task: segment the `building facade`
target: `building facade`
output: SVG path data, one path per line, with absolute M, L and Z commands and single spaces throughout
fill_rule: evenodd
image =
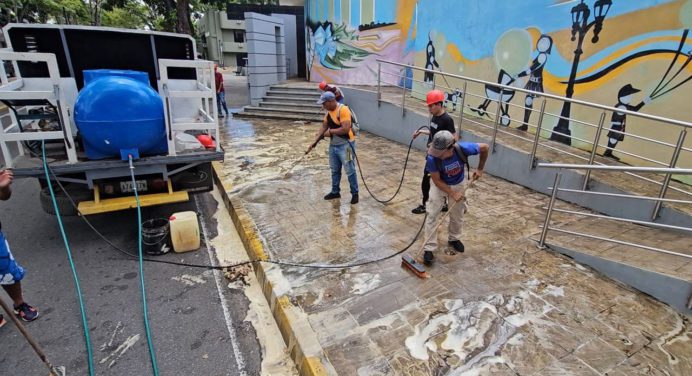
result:
M 227 12 L 221 11 L 209 11 L 201 19 L 198 25 L 199 35 L 199 46 L 198 50 L 202 55 L 203 58 L 214 61 L 220 66 L 234 68 L 246 66 L 247 53 L 247 49 L 245 37 L 245 21 L 242 19 L 228 19 Z

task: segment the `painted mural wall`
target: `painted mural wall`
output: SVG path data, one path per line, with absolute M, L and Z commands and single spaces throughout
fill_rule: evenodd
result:
M 377 85 L 377 59 L 388 60 L 543 92 L 692 122 L 692 34 L 692 0 L 464 0 L 306 0 L 307 31 L 309 80 L 355 85 Z M 670 162 L 673 149 L 626 136 L 630 133 L 676 144 L 681 128 L 651 122 L 617 113 L 608 113 L 600 144 L 610 146 L 598 150 L 638 165 L 645 163 L 628 155 L 633 153 L 660 161 Z M 546 111 L 554 116 L 544 117 L 543 129 L 557 128 L 570 137 L 547 132 L 545 136 L 589 150 L 591 146 L 579 140 L 593 140 L 596 128 L 559 121 L 559 113 L 593 124 L 598 124 L 601 112 L 577 106 L 566 109 L 561 103 L 549 102 Z M 539 106 L 540 99 L 520 92 L 500 93 L 493 87 L 479 86 L 468 91 L 496 99 L 502 96 L 501 125 L 523 128 L 525 123 L 536 124 L 538 115 L 528 110 Z M 461 82 L 434 74 L 408 70 L 384 64 L 381 73 L 382 80 L 394 85 L 404 85 L 420 95 L 435 85 L 448 87 L 449 111 L 455 110 L 454 102 L 459 100 L 454 89 L 461 87 Z M 496 103 L 468 95 L 465 103 L 472 106 L 468 114 L 490 119 L 488 112 L 495 112 Z M 692 153 L 684 151 L 677 166 L 692 168 Z M 692 135 L 685 140 L 685 146 L 692 149 Z

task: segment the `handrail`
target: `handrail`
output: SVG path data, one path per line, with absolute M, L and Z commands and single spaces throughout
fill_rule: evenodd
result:
M 674 119 L 627 110 L 576 99 L 564 97 L 557 95 L 529 90 L 523 88 L 492 82 L 470 77 L 453 74 L 440 71 L 427 69 L 405 64 L 381 59 L 376 59 L 377 62 L 416 70 L 450 77 L 496 87 L 503 88 L 528 94 L 562 101 L 585 106 L 609 111 L 622 113 L 646 119 L 675 125 L 687 128 L 692 128 L 692 123 Z
M 545 247 L 546 236 L 549 230 L 557 232 L 615 243 L 682 257 L 692 259 L 692 255 L 680 253 L 630 242 L 625 242 L 612 238 L 607 238 L 585 233 L 576 232 L 550 226 L 551 219 L 553 212 L 595 218 L 624 222 L 680 231 L 691 232 L 692 228 L 676 226 L 653 222 L 656 218 L 656 211 L 663 201 L 673 201 L 688 204 L 692 203 L 692 201 L 672 200 L 664 199 L 660 194 L 658 198 L 645 196 L 629 195 L 582 191 L 560 188 L 561 177 L 564 169 L 608 170 L 613 171 L 632 171 L 656 173 L 665 173 L 669 176 L 674 173 L 692 174 L 692 169 L 659 168 L 653 167 L 631 167 L 609 166 L 579 165 L 540 163 L 536 166 L 543 168 L 553 168 L 558 169 L 553 186 L 548 188 L 551 192 L 549 202 L 546 208 L 546 213 L 538 244 L 541 248 Z M 599 194 L 600 195 L 647 200 L 652 200 L 656 202 L 656 207 L 652 221 L 646 221 L 623 218 L 555 208 L 555 203 L 558 192 L 565 192 L 589 195 Z
M 426 69 L 378 58 L 378 81 L 377 85 L 378 107 L 382 99 L 382 76 L 393 76 L 412 83 L 421 81 L 398 72 L 382 70 L 382 64 L 389 64 L 393 66 L 409 68 L 416 71 L 440 75 L 444 80 L 444 84 L 450 85 L 446 77 L 457 78 L 464 87 L 462 98 L 471 97 L 483 98 L 496 104 L 494 113 L 487 105 L 482 109 L 490 118 L 492 126 L 466 118 L 464 120 L 492 130 L 490 149 L 494 151 L 498 134 L 506 135 L 532 143 L 529 169 L 535 168 L 538 161 L 536 157 L 537 148 L 541 147 L 558 151 L 559 153 L 583 160 L 591 166 L 597 165 L 597 168 L 588 168 L 582 182 L 582 191 L 588 190 L 592 170 L 607 170 L 618 171 L 644 181 L 660 186 L 659 198 L 664 198 L 669 188 L 692 197 L 692 192 L 669 185 L 673 174 L 685 174 L 684 169 L 656 170 L 633 168 L 611 168 L 595 160 L 598 148 L 609 148 L 600 142 L 601 136 L 605 129 L 606 111 L 624 113 L 640 118 L 681 127 L 676 144 L 662 141 L 630 133 L 633 138 L 665 146 L 673 150 L 670 162 L 658 160 L 622 150 L 618 152 L 661 167 L 675 168 L 682 151 L 688 149 L 683 146 L 688 127 L 692 126 L 692 123 L 643 113 L 626 110 L 551 94 L 540 93 L 522 88 L 431 69 Z M 508 107 L 523 107 L 518 105 L 472 93 L 466 90 L 468 82 L 478 83 L 504 90 L 523 93 L 537 97 L 543 97 L 540 110 L 524 107 L 534 113 L 538 111 L 540 126 L 535 126 L 527 122 L 525 126 L 537 129 L 533 140 L 502 129 L 500 125 L 500 112 L 503 120 Z M 557 117 L 595 128 L 596 134 L 593 140 L 571 136 L 553 129 L 552 134 L 556 134 L 591 145 L 589 156 L 585 157 L 540 142 L 543 116 Z M 580 104 L 593 108 L 600 109 L 600 118 L 598 125 L 576 119 L 563 117 L 546 111 L 545 106 L 547 98 L 571 103 Z M 410 90 L 411 95 L 416 92 L 413 88 L 407 89 L 407 85 L 401 85 L 402 95 L 401 101 L 402 115 L 406 115 L 406 92 Z M 664 174 L 662 183 L 635 172 Z M 658 200 L 652 214 L 654 220 L 658 217 L 663 200 Z M 463 115 L 466 104 L 462 104 L 460 111 L 460 121 Z M 444 88 L 444 85 L 436 86 L 436 80 L 432 80 L 432 88 L 439 87 Z M 616 133 L 624 134 L 624 132 L 614 131 Z
M 682 175 L 688 175 L 692 174 L 692 169 L 680 168 L 670 168 L 648 167 L 620 166 L 592 165 L 564 164 L 556 163 L 539 163 L 536 167 L 545 168 L 567 169 L 578 170 L 596 170 L 619 171 L 639 172 L 650 173 L 670 173 Z

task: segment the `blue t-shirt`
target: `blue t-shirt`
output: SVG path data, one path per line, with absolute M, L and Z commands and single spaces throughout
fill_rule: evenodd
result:
M 461 183 L 464 179 L 464 162 L 458 157 L 456 152 L 453 152 L 452 157 L 442 160 L 442 171 L 438 171 L 437 165 L 435 162 L 435 158 L 429 155 L 427 156 L 426 169 L 429 173 L 439 172 L 442 179 L 447 185 L 455 185 Z M 476 155 L 480 153 L 480 147 L 478 143 L 464 142 L 459 141 L 458 144 L 463 152 L 468 156 L 472 155 Z

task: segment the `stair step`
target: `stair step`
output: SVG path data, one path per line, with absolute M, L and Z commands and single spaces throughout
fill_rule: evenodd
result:
M 270 90 L 277 90 L 282 91 L 286 90 L 291 91 L 298 91 L 308 93 L 319 93 L 317 86 L 313 87 L 303 87 L 281 86 L 272 86 L 271 85 Z
M 279 96 L 264 96 L 262 99 L 265 101 L 286 101 L 288 102 L 293 101 L 306 102 L 315 104 L 316 100 L 312 98 L 305 98 L 297 96 L 293 97 Z
M 271 97 L 281 96 L 286 97 L 290 97 L 303 98 L 310 99 L 316 101 L 320 98 L 319 94 L 298 93 L 294 92 L 288 92 L 284 91 L 280 92 L 274 91 L 269 91 L 264 95 Z
M 309 116 L 320 117 L 322 116 L 321 111 L 319 112 L 315 110 L 295 109 L 283 108 L 259 107 L 251 106 L 247 106 L 242 110 L 245 112 L 253 112 L 260 111 L 258 112 L 266 111 L 276 113 L 296 114 L 296 115 L 300 114 L 302 115 L 304 114 Z
M 270 92 L 285 93 L 289 93 L 299 95 L 307 95 L 318 96 L 322 93 L 320 91 L 315 89 L 311 90 L 296 90 L 289 88 L 271 88 L 267 91 Z
M 267 119 L 288 120 L 302 121 L 313 122 L 318 122 L 322 121 L 322 117 L 312 117 L 300 115 L 285 115 L 273 113 L 261 112 L 240 112 L 235 114 L 234 113 L 234 117 L 247 118 L 263 118 Z
M 267 101 L 258 102 L 260 107 L 298 107 L 302 109 L 314 109 L 315 111 L 321 107 L 320 105 L 316 104 L 297 103 L 291 102 L 279 102 Z

